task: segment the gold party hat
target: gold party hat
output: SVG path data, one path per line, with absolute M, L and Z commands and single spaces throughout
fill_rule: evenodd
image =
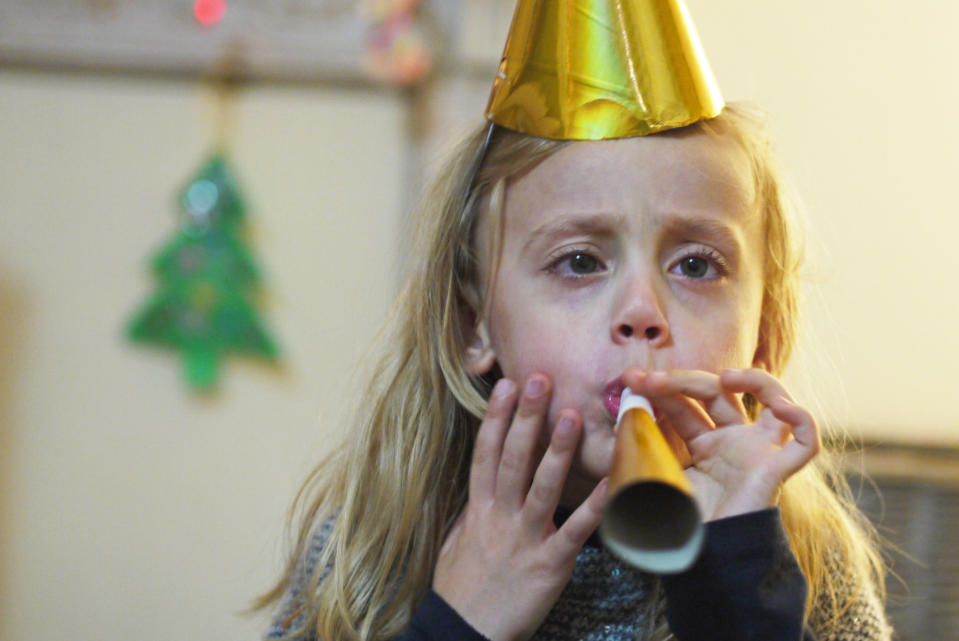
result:
M 718 115 L 724 104 L 682 0 L 519 0 L 499 70 L 492 88 L 487 115 L 492 122 L 509 129 L 537 137 L 578 140 L 593 140 L 644 135 L 685 125 Z

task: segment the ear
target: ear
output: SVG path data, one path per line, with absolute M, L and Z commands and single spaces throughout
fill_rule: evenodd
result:
M 768 372 L 771 371 L 769 365 L 769 344 L 764 334 L 761 334 L 757 346 L 752 363 L 752 367 L 764 370 Z
M 489 334 L 485 320 L 473 324 L 471 329 L 467 330 L 466 341 L 465 360 L 469 373 L 474 376 L 481 376 L 488 373 L 496 362 L 496 356 L 490 342 Z

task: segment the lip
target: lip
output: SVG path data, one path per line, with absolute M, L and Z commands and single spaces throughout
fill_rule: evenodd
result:
M 615 422 L 618 418 L 620 404 L 622 393 L 626 387 L 621 375 L 608 383 L 604 389 L 604 405 L 612 421 Z
M 618 422 L 622 393 L 627 388 L 621 375 L 608 383 L 604 389 L 604 406 L 614 424 Z M 658 421 L 660 417 L 659 410 L 654 406 L 652 407 L 654 420 Z

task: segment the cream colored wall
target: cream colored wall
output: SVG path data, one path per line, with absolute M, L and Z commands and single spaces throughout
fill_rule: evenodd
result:
M 129 347 L 121 331 L 131 312 L 155 290 L 145 261 L 176 230 L 174 195 L 205 158 L 211 114 L 210 99 L 191 83 L 0 72 L 0 538 L 0 639 L 14 641 L 50 639 L 258 639 L 265 623 L 237 615 L 279 570 L 284 514 L 299 484 L 330 439 L 329 423 L 321 426 L 318 416 L 334 414 L 352 363 L 380 320 L 395 289 L 397 222 L 403 200 L 404 104 L 393 94 L 325 89 L 253 88 L 239 98 L 232 160 L 251 207 L 255 254 L 264 269 L 269 296 L 264 314 L 284 352 L 281 373 L 233 360 L 223 366 L 220 394 L 207 400 L 191 393 L 180 378 L 179 362 L 165 353 Z
M 770 113 L 777 143 L 807 208 L 810 234 L 807 285 L 810 323 L 804 348 L 794 373 L 809 381 L 807 395 L 819 398 L 826 414 L 871 439 L 959 445 L 959 404 L 954 403 L 959 359 L 959 287 L 953 277 L 959 273 L 959 217 L 952 193 L 959 170 L 959 122 L 954 115 L 959 99 L 959 4 L 937 0 L 894 2 L 813 0 L 805 2 L 738 0 L 687 0 L 726 99 L 753 99 Z

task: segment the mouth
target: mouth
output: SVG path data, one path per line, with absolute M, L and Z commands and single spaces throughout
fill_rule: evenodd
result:
M 608 383 L 604 389 L 604 405 L 609 417 L 615 426 L 618 421 L 622 395 L 626 387 L 621 375 Z M 656 406 L 653 404 L 653 417 L 655 421 L 660 421 L 660 414 Z
M 604 406 L 611 420 L 615 423 L 618 418 L 619 411 L 622 393 L 626 386 L 621 376 L 608 383 L 604 389 Z

